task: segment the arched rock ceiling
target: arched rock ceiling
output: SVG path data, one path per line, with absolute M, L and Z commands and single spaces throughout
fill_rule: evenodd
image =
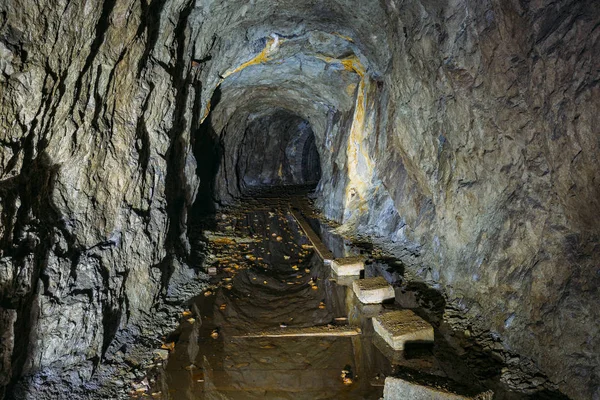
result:
M 299 2 L 287 1 L 218 1 L 198 3 L 189 18 L 193 48 L 193 66 L 199 69 L 200 79 L 203 83 L 201 103 L 204 119 L 211 110 L 210 97 L 219 86 L 222 98 L 217 107 L 226 107 L 219 117 L 212 119 L 226 125 L 234 113 L 248 113 L 275 106 L 293 111 L 318 126 L 318 120 L 323 121 L 329 109 L 346 111 L 352 109 L 357 85 L 363 75 L 378 78 L 389 63 L 389 48 L 385 31 L 386 14 L 377 2 L 352 2 L 336 1 L 324 3 L 320 1 Z M 249 96 L 253 98 L 251 102 L 244 101 Z M 315 132 L 319 135 L 319 127 L 315 126 Z

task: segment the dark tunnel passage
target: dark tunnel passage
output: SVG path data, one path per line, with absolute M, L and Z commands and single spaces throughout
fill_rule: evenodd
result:
M 265 187 L 300 185 L 307 185 L 316 186 L 321 176 L 319 156 L 315 143 L 314 134 L 308 122 L 300 117 L 283 110 L 278 110 L 269 115 L 257 117 L 246 128 L 239 151 L 239 155 L 237 163 L 237 172 L 243 191 Z
M 311 191 L 315 189 L 321 177 L 321 167 L 320 158 L 315 139 L 315 135 L 309 122 L 303 118 L 284 109 L 274 109 L 265 114 L 249 115 L 244 128 L 236 135 L 240 138 L 237 145 L 227 144 L 214 129 L 211 112 L 194 135 L 194 154 L 197 161 L 196 173 L 200 182 L 191 218 L 196 214 L 203 215 L 214 213 L 223 201 L 219 196 L 219 185 L 224 186 L 217 177 L 227 168 L 225 160 L 232 160 L 235 167 L 235 173 L 230 173 L 227 179 L 234 179 L 233 184 L 238 190 L 232 200 L 236 200 L 241 196 L 253 194 L 262 191 L 274 191 L 279 187 L 288 189 L 296 187 L 304 191 Z M 215 107 L 220 102 L 220 89 L 213 96 L 212 103 Z

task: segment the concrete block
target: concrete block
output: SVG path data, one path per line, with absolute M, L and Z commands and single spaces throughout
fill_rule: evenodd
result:
M 351 287 L 352 287 L 354 281 L 358 280 L 361 278 L 357 275 L 340 276 L 332 272 L 331 277 L 331 278 L 338 286 Z
M 349 276 L 360 275 L 360 272 L 364 270 L 364 257 L 346 257 L 344 258 L 337 258 L 332 261 L 331 266 L 335 274 L 339 276 Z
M 385 380 L 383 400 L 406 400 L 404 399 L 416 400 L 492 400 L 493 396 L 493 391 L 479 392 L 475 392 L 460 388 L 453 384 L 449 384 L 447 380 L 442 380 L 434 378 L 426 382 L 420 381 L 413 381 L 408 379 L 391 377 L 387 377 Z
M 406 342 L 426 343 L 434 341 L 434 331 L 432 326 L 420 317 L 410 310 L 399 310 L 381 314 L 373 319 L 373 328 L 385 341 L 391 347 L 395 350 L 404 350 Z
M 381 303 L 386 300 L 395 299 L 395 293 L 393 287 L 382 277 L 375 277 L 373 278 L 367 278 L 359 280 L 353 282 L 353 290 L 359 300 L 365 304 L 376 304 Z

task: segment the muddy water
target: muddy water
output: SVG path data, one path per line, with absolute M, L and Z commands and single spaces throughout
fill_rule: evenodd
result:
M 337 281 L 314 253 L 290 214 L 274 208 L 246 212 L 220 217 L 214 224 L 214 232 L 207 233 L 218 274 L 212 278 L 212 289 L 194 298 L 189 305 L 191 315 L 186 315 L 179 329 L 169 339 L 176 343 L 160 381 L 162 398 L 180 399 L 380 399 L 383 391 L 383 377 L 391 372 L 391 363 L 373 343 L 373 332 L 368 314 L 378 310 L 366 310 L 358 302 L 351 291 L 351 280 Z M 352 336 L 318 336 L 260 337 L 266 333 L 272 334 L 299 333 L 301 328 L 321 327 L 332 332 L 341 325 L 347 325 L 345 331 L 360 330 L 361 334 Z
M 210 289 L 190 300 L 178 329 L 164 340 L 163 350 L 158 350 L 144 380 L 133 384 L 132 398 L 183 399 L 380 399 L 385 376 L 396 376 L 434 386 L 447 379 L 449 385 L 465 393 L 476 393 L 492 388 L 495 400 L 545 399 L 567 399 L 557 391 L 545 389 L 539 384 L 540 375 L 531 373 L 526 360 L 522 363 L 518 356 L 505 350 L 493 335 L 461 327 L 462 315 L 446 303 L 439 292 L 421 283 L 403 279 L 403 264 L 377 251 L 368 243 L 349 242 L 332 233 L 312 211 L 305 196 L 294 193 L 283 196 L 279 192 L 274 196 L 247 198 L 244 208 L 202 221 L 197 231 L 192 231 L 191 238 L 199 255 L 209 250 L 212 255 L 207 264 L 214 268 Z M 351 290 L 353 279 L 332 276 L 330 267 L 320 261 L 288 210 L 290 206 L 301 210 L 336 257 L 364 253 L 369 259 L 364 272 L 365 276 L 383 275 L 388 281 L 397 282 L 395 304 L 361 305 Z M 401 307 L 411 308 L 435 327 L 435 345 L 409 347 L 403 352 L 394 351 L 373 332 L 371 318 L 386 310 Z M 197 232 L 203 232 L 201 241 Z M 312 336 L 298 335 L 309 332 Z
M 377 399 L 382 396 L 384 377 L 392 375 L 429 379 L 432 375 L 449 378 L 475 391 L 493 389 L 497 400 L 564 398 L 551 392 L 539 392 L 529 395 L 515 392 L 499 379 L 505 367 L 498 352 L 494 351 L 495 342 L 485 347 L 456 332 L 441 318 L 446 305 L 440 294 L 418 283 L 409 284 L 397 294 L 396 304 L 362 305 L 351 290 L 353 278 L 332 277 L 331 268 L 320 261 L 288 210 L 290 199 L 253 199 L 248 201 L 245 208 L 204 221 L 201 231 L 212 255 L 207 261 L 214 270 L 209 290 L 191 299 L 178 329 L 164 341 L 169 350 L 168 361 L 149 371 L 150 390 L 142 395 L 165 399 Z M 373 332 L 371 318 L 402 303 L 433 324 L 435 331 L 435 345 L 410 347 L 403 352 L 395 352 Z M 325 234 L 322 227 L 314 226 L 338 257 L 364 251 L 364 245 L 357 249 L 335 235 Z M 389 274 L 387 266 L 394 265 L 394 261 L 372 258 L 364 271 L 367 276 Z M 387 279 L 398 280 L 390 275 Z

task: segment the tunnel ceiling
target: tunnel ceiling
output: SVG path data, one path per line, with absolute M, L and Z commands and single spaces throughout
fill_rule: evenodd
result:
M 324 133 L 326 116 L 330 112 L 350 112 L 354 104 L 358 84 L 366 70 L 348 39 L 335 34 L 328 34 L 321 32 L 309 32 L 297 37 L 287 38 L 277 33 L 272 33 L 268 36 L 245 42 L 247 46 L 258 53 L 239 55 L 234 64 L 224 72 L 218 73 L 219 79 L 214 90 L 219 91 L 219 104 L 215 107 L 209 101 L 204 104 L 203 116 L 207 116 L 209 112 L 214 112 L 215 129 L 219 131 L 232 120 L 244 120 L 235 114 L 259 113 L 272 108 L 283 108 L 294 112 L 311 121 L 322 137 Z M 231 130 L 244 131 L 244 126 L 230 127 Z M 210 67 L 211 71 L 217 67 Z
M 219 202 L 227 202 L 240 195 L 239 183 L 243 178 L 235 175 L 239 145 L 251 115 L 271 112 L 276 109 L 284 109 L 307 120 L 315 133 L 321 161 L 325 166 L 325 176 L 330 176 L 336 162 L 331 155 L 334 151 L 332 140 L 338 131 L 347 130 L 361 135 L 359 125 L 364 123 L 367 87 L 381 74 L 379 66 L 390 61 L 382 33 L 378 38 L 376 31 L 360 22 L 355 26 L 341 26 L 351 20 L 344 7 L 324 13 L 320 4 L 303 4 L 289 10 L 286 4 L 265 4 L 268 20 L 253 24 L 265 16 L 252 14 L 262 9 L 262 3 L 240 10 L 215 4 L 214 8 L 194 10 L 191 15 L 192 38 L 213 37 L 208 53 L 196 54 L 191 66 L 198 69 L 204 83 L 201 104 L 201 123 L 211 114 L 212 129 L 220 136 L 224 153 L 222 165 L 216 179 L 216 197 Z M 195 24 L 196 18 L 216 10 L 235 13 L 227 16 L 228 31 L 218 30 L 209 36 L 205 31 L 215 25 Z M 369 16 L 376 18 L 380 7 L 369 7 Z M 193 42 L 194 48 L 202 48 L 204 42 Z M 364 39 L 356 32 L 364 30 Z M 355 180 L 358 174 L 350 172 Z M 372 168 L 363 161 L 362 166 Z M 374 46 L 369 48 L 363 42 Z M 351 149 L 350 154 L 359 150 Z
M 383 24 L 373 24 L 369 21 L 385 21 L 385 12 L 377 3 L 356 5 L 343 2 L 328 3 L 320 2 L 214 2 L 193 9 L 189 20 L 195 60 L 208 60 L 202 69 L 204 117 L 211 109 L 208 99 L 218 86 L 228 110 L 227 115 L 214 119 L 225 125 L 233 112 L 246 112 L 246 106 L 237 102 L 248 102 L 256 113 L 262 107 L 270 108 L 274 102 L 301 115 L 318 126 L 317 120 L 323 118 L 329 110 L 348 111 L 354 104 L 355 89 L 363 73 L 378 77 L 389 62 L 389 52 L 385 32 L 376 30 L 383 29 Z M 249 95 L 253 97 L 250 103 L 246 99 Z

